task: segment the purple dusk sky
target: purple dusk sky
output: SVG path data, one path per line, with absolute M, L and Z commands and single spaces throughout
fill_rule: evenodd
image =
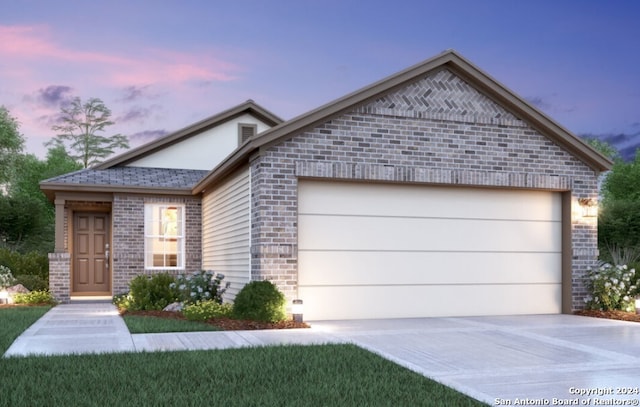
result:
M 105 135 L 120 133 L 128 135 L 133 147 L 250 99 L 286 120 L 453 47 L 469 60 L 576 134 L 640 133 L 640 1 L 534 0 L 365 1 L 345 0 L 306 1 L 112 0 L 103 2 L 22 0 L 3 3 L 0 15 L 0 101 L 21 123 L 21 130 L 27 139 L 26 151 L 43 156 L 46 150 L 43 143 L 55 135 L 51 129 L 62 104 L 75 96 L 101 98 L 112 111 L 116 123 Z

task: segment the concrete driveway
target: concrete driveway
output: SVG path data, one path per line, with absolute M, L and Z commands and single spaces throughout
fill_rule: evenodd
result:
M 21 335 L 4 354 L 5 358 L 40 354 L 55 355 L 63 354 L 217 349 L 288 344 L 354 343 L 410 369 L 492 405 L 626 405 L 638 405 L 640 400 L 640 324 L 567 315 L 552 315 L 337 321 L 311 321 L 312 329 L 144 334 L 130 334 L 113 304 L 93 304 L 57 305 Z
M 640 324 L 568 315 L 535 315 L 531 316 L 511 316 L 315 322 L 313 328 L 354 343 L 410 369 L 492 405 L 638 405 L 640 401 Z

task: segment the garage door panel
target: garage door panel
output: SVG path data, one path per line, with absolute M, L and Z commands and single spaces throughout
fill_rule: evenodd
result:
M 541 284 L 539 285 L 466 285 L 432 286 L 352 287 L 300 287 L 299 292 L 300 298 L 304 298 L 304 314 L 306 320 L 394 318 L 458 316 L 541 314 L 554 314 L 561 306 L 561 284 Z
M 313 252 L 299 251 L 299 266 L 304 272 L 299 275 L 299 286 L 338 285 L 359 285 L 438 284 L 489 283 L 561 283 L 561 253 L 504 253 L 497 255 L 490 253 L 389 252 Z
M 305 302 L 305 317 L 309 319 L 384 318 L 439 316 L 559 313 L 561 308 L 562 252 L 562 197 L 557 192 L 363 183 L 346 183 L 301 180 L 299 184 L 298 241 L 298 296 Z
M 444 219 L 391 217 L 346 216 L 310 216 L 300 215 L 299 220 L 299 249 L 336 250 L 425 250 L 448 251 L 521 251 L 538 252 L 561 251 L 561 224 L 557 222 L 531 222 L 458 219 Z
M 474 189 L 431 186 L 427 188 L 414 185 L 359 184 L 318 181 L 304 181 L 299 184 L 300 191 L 299 214 L 323 214 L 330 213 L 343 215 L 392 216 L 399 214 L 411 216 L 455 217 L 462 213 L 471 217 L 493 219 L 559 221 L 561 217 L 560 195 L 541 191 L 526 191 Z

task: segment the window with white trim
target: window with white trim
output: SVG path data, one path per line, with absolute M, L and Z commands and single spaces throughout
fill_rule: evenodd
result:
M 184 235 L 185 227 L 185 205 L 157 204 L 146 203 L 145 208 L 145 269 L 184 269 L 185 265 L 184 254 L 185 239 Z

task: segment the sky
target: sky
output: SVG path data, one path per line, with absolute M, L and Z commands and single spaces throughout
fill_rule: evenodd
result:
M 329 0 L 317 1 L 113 0 L 100 2 L 62 0 L 56 1 L 19 0 L 2 2 L 0 17 L 0 101 L 21 124 L 20 130 L 26 139 L 25 151 L 43 157 L 47 152 L 43 144 L 56 135 L 51 127 L 59 121 L 60 109 L 74 97 L 102 99 L 116 122 L 101 135 L 127 134 L 133 148 L 250 99 L 282 118 L 287 120 L 451 48 L 574 133 L 613 137 L 624 142 L 640 142 L 640 0 L 509 0 L 381 1 Z

